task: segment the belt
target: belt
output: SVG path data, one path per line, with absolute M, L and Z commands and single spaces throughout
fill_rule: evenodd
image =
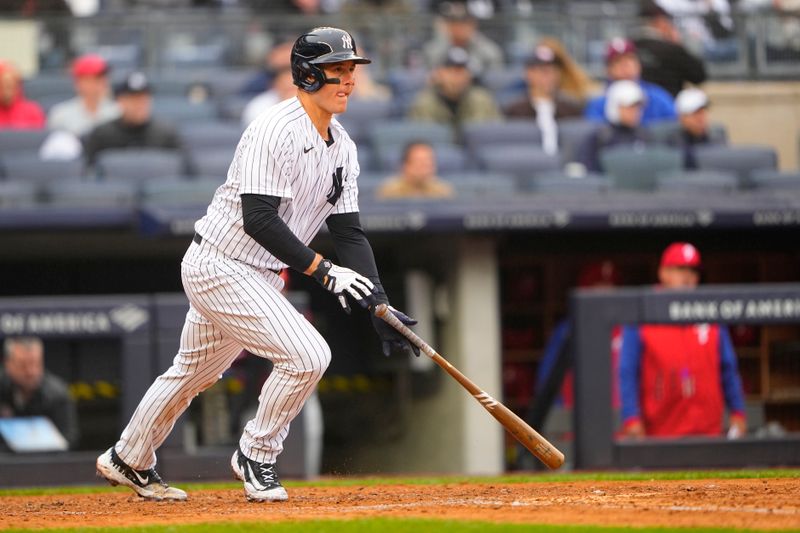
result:
M 193 236 L 193 242 L 199 245 L 203 243 L 203 238 L 199 233 L 195 232 Z M 282 270 L 272 269 L 267 269 L 277 275 L 281 274 Z

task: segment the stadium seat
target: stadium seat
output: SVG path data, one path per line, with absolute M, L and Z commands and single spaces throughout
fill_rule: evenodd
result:
M 226 177 L 234 155 L 234 148 L 226 149 L 221 148 L 217 149 L 208 149 L 191 152 L 191 165 L 196 175 L 217 177 L 220 181 L 224 181 Z
M 442 144 L 452 144 L 454 141 L 452 129 L 444 125 L 430 122 L 403 120 L 384 120 L 373 124 L 370 135 L 374 148 L 379 155 L 382 150 L 394 147 L 401 147 L 413 140 L 421 140 L 426 141 L 433 145 Z
M 153 101 L 153 115 L 159 119 L 177 125 L 187 122 L 198 121 L 209 121 L 217 118 L 217 111 L 214 105 L 207 101 L 194 103 L 182 96 L 156 96 Z
M 12 181 L 0 181 L 0 209 L 4 209 L 24 207 L 29 207 L 37 203 L 37 189 L 35 184 L 22 180 L 14 180 Z
M 252 96 L 245 96 L 234 94 L 223 98 L 218 104 L 219 111 L 218 112 L 221 119 L 226 120 L 241 122 L 242 115 L 244 110 L 252 98 Z
M 684 171 L 674 174 L 657 176 L 657 190 L 662 191 L 677 192 L 723 194 L 731 193 L 737 189 L 737 177 L 729 172 L 709 170 L 701 170 L 697 171 Z
M 611 178 L 614 188 L 619 189 L 646 191 L 651 191 L 656 188 L 657 178 L 661 175 L 669 175 L 674 174 L 681 170 L 683 165 L 683 154 L 678 150 L 662 146 L 652 146 L 634 149 L 629 146 L 621 146 L 619 147 L 612 147 L 601 152 L 600 156 L 601 164 L 605 174 Z
M 211 149 L 230 149 L 232 152 L 236 147 L 242 135 L 242 127 L 237 123 L 231 122 L 211 121 L 186 124 L 181 128 L 181 138 L 186 149 L 191 152 L 198 150 Z
M 105 181 L 120 180 L 140 181 L 148 178 L 178 175 L 184 172 L 185 163 L 181 152 L 173 150 L 149 149 L 116 149 L 102 151 L 98 156 L 96 167 L 98 173 Z
M 588 176 L 576 178 L 564 175 L 549 174 L 530 180 L 530 188 L 531 192 L 548 194 L 551 193 L 580 194 L 597 194 L 606 192 L 610 186 L 608 178 L 604 176 Z
M 442 178 L 452 184 L 457 197 L 473 198 L 513 196 L 518 191 L 515 176 L 506 173 L 496 172 L 458 172 L 454 173 L 442 174 Z
M 434 148 L 436 156 L 438 172 L 442 173 L 455 172 L 468 170 L 470 166 L 470 160 L 466 152 L 461 146 L 454 144 L 436 144 Z M 402 163 L 403 146 L 392 146 L 382 150 L 378 158 L 376 170 L 392 173 L 398 171 Z M 359 157 L 362 151 L 360 148 Z
M 680 122 L 675 121 L 657 121 L 646 127 L 652 136 L 654 142 L 659 143 L 665 142 L 681 128 Z M 709 128 L 709 139 L 712 144 L 727 144 L 728 139 L 726 127 L 722 124 L 711 124 Z
M 554 172 L 560 170 L 561 164 L 559 156 L 547 154 L 543 149 L 532 146 L 513 145 L 509 146 L 497 145 L 483 146 L 475 155 L 481 164 L 487 171 L 511 174 L 520 179 L 522 188 L 527 188 L 522 182 L 528 181 L 538 175 Z
M 74 82 L 70 76 L 60 74 L 58 75 L 41 75 L 28 79 L 24 81 L 24 89 L 26 97 L 37 102 L 47 97 L 53 97 L 65 100 L 74 96 Z
M 133 207 L 137 199 L 137 190 L 135 184 L 123 182 L 94 182 L 78 180 L 53 181 L 45 186 L 44 192 L 45 196 L 50 203 L 63 207 Z
M 761 146 L 707 146 L 696 149 L 696 158 L 699 168 L 726 171 L 731 172 L 737 176 L 740 188 L 746 189 L 753 186 L 751 176 L 755 170 L 775 170 L 777 166 L 777 155 L 773 147 Z
M 224 177 L 205 177 L 191 178 L 172 177 L 165 179 L 153 179 L 142 182 L 140 191 L 142 202 L 150 204 L 183 206 L 190 205 L 204 206 L 209 204 L 214 193 L 218 187 L 224 183 Z
M 579 148 L 585 141 L 598 127 L 598 123 L 581 119 L 565 119 L 558 122 L 559 152 L 564 163 L 575 161 L 577 152 Z
M 82 160 L 63 161 L 57 160 L 42 160 L 37 155 L 28 153 L 20 154 L 5 154 L 0 159 L 0 171 L 8 179 L 23 179 L 37 183 L 41 183 L 56 179 L 67 179 L 78 178 L 83 175 L 84 165 Z
M 800 171 L 787 172 L 783 172 L 775 170 L 755 170 L 752 175 L 752 184 L 756 189 L 763 190 L 786 191 L 800 191 Z
M 467 147 L 473 152 L 477 152 L 488 146 L 509 146 L 513 145 L 524 146 L 540 147 L 542 142 L 541 132 L 535 122 L 531 120 L 512 120 L 504 122 L 492 122 L 472 123 L 464 125 L 464 136 Z
M 45 130 L 7 129 L 0 129 L 0 157 L 8 153 L 31 152 L 36 153 L 39 148 L 50 133 L 49 131 Z
M 428 70 L 424 68 L 411 69 L 403 68 L 398 68 L 390 71 L 387 76 L 387 82 L 393 94 L 393 114 L 400 116 L 404 116 L 418 93 L 424 88 L 429 78 L 430 74 Z
M 342 124 L 350 136 L 359 146 L 370 141 L 369 134 L 373 124 L 379 121 L 385 120 L 390 116 L 392 103 L 389 101 L 376 101 L 354 100 L 348 103 L 347 111 L 343 114 L 336 117 L 338 121 Z

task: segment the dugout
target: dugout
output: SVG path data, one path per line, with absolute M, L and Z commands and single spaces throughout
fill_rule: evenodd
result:
M 576 468 L 587 469 L 622 468 L 673 468 L 783 466 L 800 464 L 800 437 L 796 433 L 778 437 L 749 435 L 732 441 L 721 438 L 646 439 L 642 442 L 614 439 L 615 417 L 612 409 L 611 330 L 617 324 L 653 323 L 666 324 L 719 323 L 723 324 L 796 325 L 800 322 L 800 284 L 764 284 L 759 286 L 728 286 L 700 287 L 691 291 L 661 291 L 650 288 L 635 288 L 578 290 L 571 297 L 570 318 L 573 330 L 571 347 L 575 376 L 574 430 L 575 434 L 574 461 Z M 768 400 L 792 403 L 800 388 L 800 377 L 782 376 L 768 366 L 760 377 L 762 382 L 776 381 Z M 792 358 L 800 357 L 795 340 L 790 345 Z M 791 420 L 789 429 L 797 429 L 796 420 Z
M 149 295 L 80 296 L 0 298 L 0 338 L 11 336 L 34 336 L 42 339 L 45 349 L 45 369 L 66 381 L 77 404 L 80 439 L 76 446 L 66 452 L 0 453 L 0 487 L 94 483 L 94 462 L 98 454 L 115 442 L 152 380 L 169 366 L 176 352 L 188 303 L 184 294 L 153 294 Z M 230 386 L 232 377 L 228 376 L 186 411 L 159 452 L 159 469 L 163 475 L 178 479 L 220 479 L 230 476 L 230 456 L 238 441 L 241 421 L 232 419 L 231 413 L 246 414 L 249 404 L 234 410 L 234 402 L 243 396 Z M 322 428 L 319 416 L 314 413 L 314 401 L 296 419 L 280 463 L 286 477 L 308 477 L 319 473 Z M 245 372 L 266 378 L 271 368 L 268 362 L 251 356 L 246 363 Z M 308 307 L 307 295 L 303 293 L 288 294 L 291 302 L 303 313 Z

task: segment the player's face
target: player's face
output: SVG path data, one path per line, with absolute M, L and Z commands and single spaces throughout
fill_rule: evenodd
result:
M 688 289 L 695 288 L 699 282 L 699 274 L 697 270 L 687 267 L 669 266 L 671 267 L 661 267 L 659 270 L 659 279 L 662 286 L 669 289 Z
M 345 62 L 333 63 L 324 65 L 324 71 L 327 79 L 336 78 L 340 80 L 339 84 L 324 84 L 320 90 L 312 94 L 313 99 L 320 108 L 329 113 L 334 114 L 338 114 L 342 113 L 346 110 L 349 97 L 355 86 L 355 74 L 356 64 L 352 61 L 343 61 Z

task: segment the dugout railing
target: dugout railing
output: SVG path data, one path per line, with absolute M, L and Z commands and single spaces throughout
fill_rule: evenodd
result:
M 570 314 L 573 331 L 571 342 L 575 384 L 573 421 L 574 435 L 574 467 L 580 469 L 736 467 L 800 465 L 800 433 L 788 433 L 784 436 L 762 438 L 747 436 L 734 440 L 715 438 L 646 439 L 642 441 L 615 440 L 614 430 L 617 425 L 612 405 L 611 331 L 614 326 L 621 324 L 650 323 L 674 324 L 708 323 L 766 325 L 800 323 L 800 284 L 761 284 L 753 285 L 706 286 L 690 291 L 666 291 L 653 288 L 589 289 L 574 290 L 570 300 Z

